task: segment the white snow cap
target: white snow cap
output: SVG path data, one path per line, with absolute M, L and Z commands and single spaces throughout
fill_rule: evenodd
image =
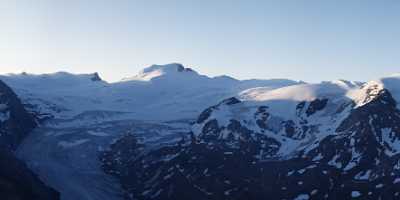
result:
M 125 81 L 134 80 L 149 81 L 155 78 L 163 76 L 175 76 L 179 75 L 184 74 L 198 75 L 198 73 L 190 68 L 185 68 L 182 64 L 178 63 L 170 63 L 172 64 L 160 65 L 153 65 L 144 69 L 139 72 L 139 74 L 133 77 L 122 79 Z
M 348 96 L 353 99 L 357 104 L 357 106 L 361 106 L 367 103 L 383 89 L 387 89 L 391 94 L 396 101 L 396 102 L 400 102 L 400 74 L 395 74 L 375 80 L 370 81 L 362 85 L 361 89 L 349 91 Z M 399 105 L 398 106 L 400 109 Z

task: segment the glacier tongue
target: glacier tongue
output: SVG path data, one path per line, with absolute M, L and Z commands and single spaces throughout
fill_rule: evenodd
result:
M 182 134 L 188 131 L 186 123 L 173 122 L 167 123 L 144 122 L 131 120 L 120 120 L 116 121 L 108 121 L 90 125 L 73 127 L 69 126 L 47 127 L 42 127 L 38 128 L 28 136 L 21 145 L 17 153 L 18 157 L 26 162 L 31 169 L 38 174 L 41 179 L 61 193 L 61 200 L 117 200 L 122 199 L 123 193 L 117 180 L 102 171 L 99 156 L 102 151 L 108 148 L 110 143 L 120 137 L 128 133 L 134 135 L 150 146 L 156 146 L 162 143 L 175 142 L 180 139 Z

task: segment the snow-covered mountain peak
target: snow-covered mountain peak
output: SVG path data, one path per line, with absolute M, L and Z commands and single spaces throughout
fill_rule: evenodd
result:
M 400 102 L 400 74 L 396 74 L 389 76 L 385 77 L 375 80 L 370 81 L 360 86 L 360 89 L 354 90 L 350 90 L 348 94 L 349 97 L 356 103 L 356 107 L 359 107 L 364 105 L 370 102 L 380 95 L 381 94 L 383 90 L 388 90 L 393 97 L 395 101 Z
M 123 79 L 123 81 L 137 80 L 138 81 L 149 81 L 155 78 L 163 77 L 167 76 L 172 77 L 176 77 L 182 75 L 198 75 L 198 73 L 190 68 L 185 68 L 182 64 L 176 63 L 170 63 L 172 64 L 160 65 L 153 65 L 149 67 L 145 68 L 139 72 L 139 74 L 133 77 L 129 78 Z
M 359 107 L 364 105 L 370 102 L 377 97 L 384 88 L 384 85 L 379 81 L 369 81 L 360 87 L 360 89 L 352 90 L 349 91 L 347 95 L 356 103 L 356 107 Z
M 171 64 L 161 65 L 153 65 L 142 70 L 141 74 L 147 73 L 151 73 L 155 71 L 160 71 L 164 73 L 169 73 L 186 72 L 194 72 L 193 70 L 189 68 L 185 68 L 182 64 L 178 63 L 169 63 Z

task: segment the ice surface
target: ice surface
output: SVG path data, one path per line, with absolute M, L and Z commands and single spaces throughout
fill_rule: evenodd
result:
M 89 139 L 80 139 L 78 140 L 73 141 L 71 142 L 65 141 L 61 141 L 57 144 L 60 146 L 66 148 L 68 148 L 80 145 L 85 143 L 89 141 Z
M 293 199 L 295 200 L 307 200 L 311 197 L 307 194 L 302 194 L 298 195 L 298 196 Z

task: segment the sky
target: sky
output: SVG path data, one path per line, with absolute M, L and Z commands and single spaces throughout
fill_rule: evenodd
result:
M 140 70 L 150 65 L 177 62 L 209 76 L 228 75 L 239 79 L 260 78 L 287 78 L 312 82 L 341 79 L 365 81 L 394 73 L 400 72 L 400 0 L 337 0 L 333 1 L 309 0 L 157 0 L 0 0 L 0 73 L 18 72 L 43 73 L 66 71 L 76 73 L 100 72 L 101 77 L 111 82 L 137 74 Z

